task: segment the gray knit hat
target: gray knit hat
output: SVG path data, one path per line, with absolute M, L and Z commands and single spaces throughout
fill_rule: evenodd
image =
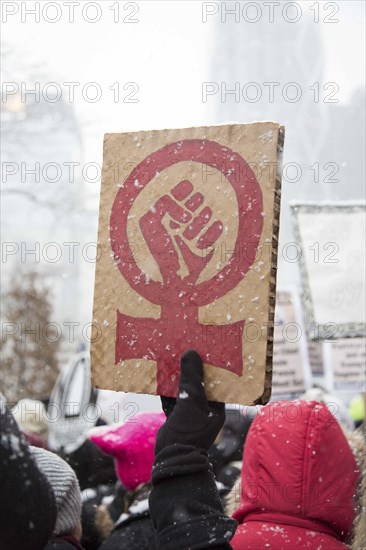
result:
M 31 451 L 36 461 L 38 468 L 47 478 L 53 490 L 55 496 L 57 511 L 57 517 L 53 535 L 57 536 L 73 534 L 79 525 L 81 514 L 81 495 L 78 481 L 75 473 L 67 463 L 57 455 L 41 448 L 30 446 Z

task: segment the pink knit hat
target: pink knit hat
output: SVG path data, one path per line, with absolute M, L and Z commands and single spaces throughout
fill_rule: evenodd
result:
M 117 474 L 124 487 L 129 491 L 134 490 L 139 484 L 149 482 L 151 478 L 152 467 L 154 460 L 154 449 L 157 431 L 166 420 L 165 413 L 141 413 L 137 414 L 128 422 L 121 425 L 96 428 L 90 431 L 88 436 L 90 440 L 97 444 L 102 451 L 112 456 L 115 460 L 115 465 Z

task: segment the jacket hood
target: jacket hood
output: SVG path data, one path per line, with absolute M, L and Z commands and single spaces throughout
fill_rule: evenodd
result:
M 327 529 L 331 529 L 342 541 L 347 537 L 351 529 L 355 514 L 353 498 L 355 494 L 359 471 L 351 449 L 337 421 L 324 404 L 314 402 L 296 401 L 288 402 L 272 402 L 261 410 L 253 422 L 244 447 L 240 508 L 233 515 L 242 524 L 249 514 L 275 514 L 279 521 L 290 516 L 300 520 L 310 520 Z

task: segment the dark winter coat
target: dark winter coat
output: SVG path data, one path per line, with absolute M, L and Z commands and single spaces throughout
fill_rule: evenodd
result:
M 155 531 L 149 513 L 145 512 L 146 513 L 135 514 L 131 515 L 125 520 L 116 526 L 109 537 L 104 542 L 100 548 L 100 550 L 156 550 L 157 548 L 155 542 Z
M 125 493 L 123 506 L 126 511 L 119 514 L 112 531 L 100 548 L 100 550 L 154 550 L 157 548 L 155 542 L 155 531 L 150 517 L 148 499 L 151 488 L 150 484 L 145 484 L 136 489 L 133 493 Z M 115 513 L 115 507 L 112 502 L 105 510 L 110 519 Z M 101 516 L 97 512 L 97 523 L 101 520 Z
M 338 423 L 324 404 L 313 402 L 298 401 L 273 403 L 264 408 L 254 421 L 246 441 L 242 471 L 240 508 L 234 515 L 239 524 L 231 543 L 234 550 L 255 550 L 259 548 L 270 548 L 274 550 L 322 550 L 347 548 L 345 543 L 350 534 L 355 515 L 353 498 L 356 492 L 356 485 L 359 473 L 352 451 Z
M 96 511 L 105 498 L 113 498 L 115 487 L 114 485 L 99 485 L 98 487 L 86 489 L 82 493 L 82 511 L 81 516 L 82 530 L 81 545 L 87 550 L 98 550 L 102 542 L 104 537 L 102 537 L 97 528 L 96 521 Z
M 63 537 L 58 537 L 50 541 L 43 550 L 84 550 L 80 543 L 72 536 L 65 536 Z

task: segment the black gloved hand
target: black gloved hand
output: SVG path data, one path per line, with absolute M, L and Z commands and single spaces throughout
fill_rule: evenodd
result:
M 197 352 L 189 350 L 182 356 L 180 366 L 181 372 L 178 395 L 177 399 L 162 397 L 162 403 L 164 411 L 167 416 L 167 420 L 157 434 L 155 450 L 156 456 L 165 446 L 176 444 L 191 445 L 206 451 L 211 447 L 225 421 L 225 407 L 224 403 L 208 401 L 205 393 L 203 379 L 203 361 Z
M 182 356 L 180 381 L 177 399 L 162 398 L 163 409 L 168 418 L 157 434 L 155 450 L 155 460 L 152 472 L 152 489 L 149 499 L 149 507 L 157 538 L 157 547 L 161 550 L 181 550 L 214 548 L 218 550 L 231 550 L 229 542 L 233 535 L 237 525 L 236 521 L 225 516 L 207 452 L 225 422 L 225 404 L 207 401 L 203 383 L 203 365 L 200 356 L 194 351 L 190 350 Z

